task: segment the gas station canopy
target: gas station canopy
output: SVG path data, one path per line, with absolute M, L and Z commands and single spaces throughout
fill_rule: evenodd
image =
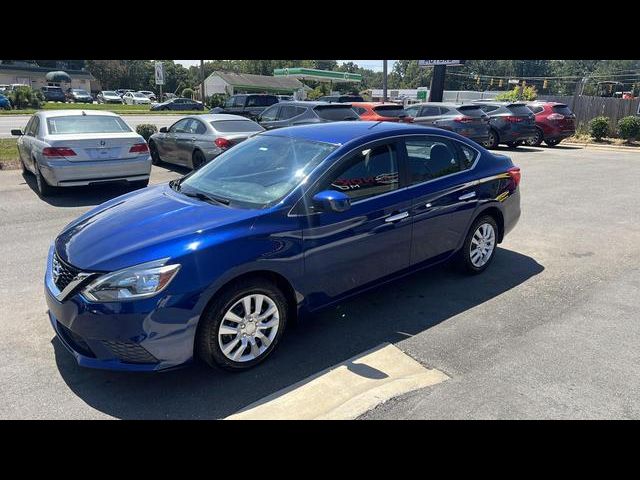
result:
M 321 70 L 305 68 L 283 68 L 283 69 L 274 69 L 274 76 L 278 76 L 293 77 L 302 80 L 312 80 L 321 82 L 344 83 L 358 83 L 362 81 L 362 75 L 353 73 Z

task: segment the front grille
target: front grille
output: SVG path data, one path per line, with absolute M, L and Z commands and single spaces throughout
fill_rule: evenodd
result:
M 56 286 L 62 292 L 81 271 L 67 264 L 60 259 L 56 253 L 54 253 L 52 265 L 53 279 Z
M 145 349 L 141 346 L 137 344 L 127 342 L 111 341 L 103 340 L 102 342 L 106 347 L 110 349 L 117 358 L 126 363 L 143 364 L 147 364 L 158 363 L 158 360 Z
M 57 322 L 58 332 L 62 336 L 64 341 L 74 350 L 83 355 L 90 357 L 95 358 L 95 355 L 92 351 L 89 346 L 84 339 L 84 338 L 74 332 L 59 322 Z

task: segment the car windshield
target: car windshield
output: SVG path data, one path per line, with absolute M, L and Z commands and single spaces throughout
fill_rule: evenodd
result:
M 252 208 L 264 208 L 278 202 L 288 194 L 319 164 L 338 147 L 330 144 L 274 135 L 257 135 L 233 147 L 188 177 L 176 187 L 185 194 L 191 192 L 200 193 L 213 198 L 247 205 Z
M 251 132 L 260 131 L 264 130 L 260 125 L 252 121 L 248 120 L 221 120 L 210 122 L 212 126 L 216 131 L 221 132 Z
M 123 120 L 116 116 L 96 115 L 72 115 L 68 116 L 52 117 L 47 118 L 47 127 L 50 135 L 94 133 L 112 133 L 131 132 L 130 128 Z
M 88 95 L 88 92 L 84 90 L 76 89 L 72 91 L 74 92 L 72 93 L 84 95 Z
M 103 91 L 103 95 L 113 96 L 117 95 L 117 93 L 113 91 Z

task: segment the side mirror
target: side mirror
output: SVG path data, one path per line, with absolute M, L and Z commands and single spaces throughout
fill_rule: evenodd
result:
M 161 127 L 159 131 L 161 133 L 167 133 L 168 131 L 167 127 Z
M 23 131 L 20 129 L 12 129 L 11 132 L 12 135 L 15 136 L 20 136 L 24 135 Z
M 349 209 L 351 205 L 350 197 L 346 194 L 342 192 L 333 190 L 326 190 L 320 192 L 313 196 L 313 202 L 321 205 L 324 210 L 328 210 L 336 212 L 343 212 Z

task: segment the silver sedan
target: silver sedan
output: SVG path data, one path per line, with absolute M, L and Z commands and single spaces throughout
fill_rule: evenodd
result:
M 12 130 L 12 134 L 18 136 L 17 146 L 23 171 L 33 173 L 36 177 L 39 195 L 43 197 L 55 193 L 58 187 L 78 186 L 111 181 L 127 181 L 141 187 L 148 185 L 151 168 L 151 160 L 148 147 L 143 137 L 135 132 L 117 115 L 109 111 L 88 110 L 61 110 L 39 111 L 32 116 L 24 130 Z
M 149 146 L 153 163 L 157 164 L 164 162 L 185 166 L 193 169 L 197 169 L 229 148 L 251 136 L 265 130 L 260 125 L 242 116 L 223 114 L 204 114 L 184 117 L 168 128 L 164 127 L 157 133 L 151 136 L 149 140 Z

